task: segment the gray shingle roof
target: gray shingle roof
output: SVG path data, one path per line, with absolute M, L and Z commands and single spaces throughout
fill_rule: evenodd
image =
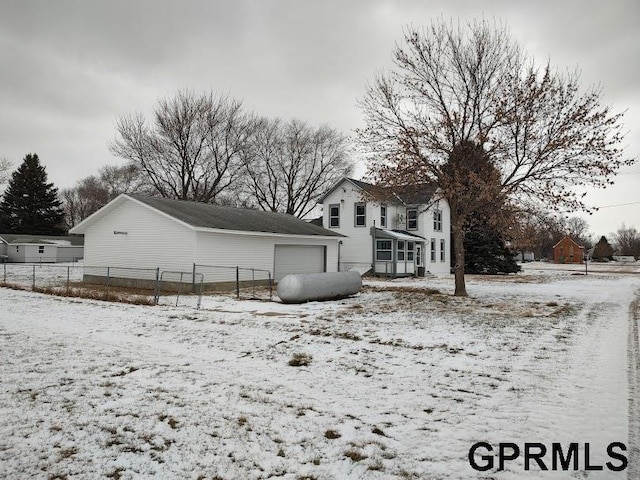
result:
M 84 246 L 84 236 L 80 235 L 70 236 L 35 235 L 27 234 L 6 234 L 0 233 L 0 238 L 9 244 L 60 244 L 60 242 L 69 242 L 70 245 L 77 246 Z
M 324 199 L 339 186 L 342 181 L 347 180 L 365 192 L 370 194 L 379 200 L 392 203 L 402 203 L 409 205 L 427 204 L 431 202 L 437 189 L 435 185 L 426 183 L 394 188 L 378 188 L 374 185 L 363 181 L 345 177 L 339 182 L 320 199 L 318 203 L 323 203 Z
M 258 232 L 297 235 L 309 235 L 342 237 L 343 235 L 297 218 L 291 215 L 254 210 L 179 200 L 138 195 L 128 195 L 131 197 L 172 217 L 197 228 L 207 228 L 228 230 Z

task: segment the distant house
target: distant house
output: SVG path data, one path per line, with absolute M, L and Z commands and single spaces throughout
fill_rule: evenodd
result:
M 582 264 L 585 253 L 585 248 L 579 244 L 569 236 L 564 236 L 553 248 L 553 253 L 554 263 L 565 264 Z
M 122 194 L 73 228 L 69 232 L 85 234 L 85 272 L 92 267 L 120 267 L 120 275 L 149 281 L 149 273 L 143 270 L 156 268 L 172 272 L 191 272 L 196 265 L 251 268 L 269 270 L 276 282 L 289 273 L 313 273 L 337 270 L 338 243 L 342 235 L 289 215 L 171 199 Z M 215 281 L 232 281 L 235 277 L 235 270 L 227 267 L 227 278 L 216 277 Z
M 332 231 L 345 235 L 340 247 L 340 270 L 356 269 L 362 273 L 369 271 L 393 277 L 412 275 L 423 275 L 427 273 L 446 274 L 450 273 L 450 208 L 445 200 L 434 201 L 435 187 L 426 185 L 413 192 L 389 192 L 387 201 L 376 200 L 369 194 L 375 190 L 375 185 L 345 177 L 326 193 L 319 202 L 323 205 L 322 225 Z
M 0 261 L 4 261 L 14 263 L 43 263 L 72 262 L 83 258 L 84 254 L 84 238 L 81 236 L 55 236 L 39 235 L 17 234 L 0 234 Z
M 535 256 L 534 252 L 530 251 L 517 251 L 515 255 L 515 260 L 518 262 L 531 262 L 535 261 Z

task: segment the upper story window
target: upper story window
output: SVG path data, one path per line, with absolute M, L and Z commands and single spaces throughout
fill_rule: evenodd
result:
M 384 228 L 388 227 L 387 226 L 387 208 L 385 205 L 381 205 L 380 210 L 380 226 Z
M 433 213 L 433 217 L 434 223 L 433 225 L 434 231 L 438 231 L 438 232 L 442 231 L 442 211 L 440 210 L 435 210 Z
M 329 227 L 332 228 L 338 228 L 340 225 L 340 208 L 339 204 L 333 204 L 329 205 Z
M 407 209 L 406 214 L 407 229 L 410 230 L 417 230 L 418 226 L 418 212 L 416 208 Z
M 354 208 L 355 218 L 355 227 L 362 227 L 366 226 L 366 204 L 362 203 L 356 203 Z

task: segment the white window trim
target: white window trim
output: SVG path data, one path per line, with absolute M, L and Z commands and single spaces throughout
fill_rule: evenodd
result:
M 359 228 L 366 227 L 366 203 L 359 202 L 354 204 L 354 227 Z M 363 207 L 364 212 L 362 215 L 358 215 L 357 210 L 358 212 L 358 207 Z M 363 223 L 362 224 L 358 224 L 358 217 L 362 217 L 363 221 Z
M 331 228 L 340 228 L 340 204 L 330 204 L 329 207 L 329 214 L 328 227 Z M 338 213 L 337 216 L 332 216 L 332 209 L 333 207 L 337 208 Z M 332 218 L 338 219 L 337 220 L 337 225 L 332 225 Z
M 434 224 L 433 222 L 434 231 L 441 232 L 442 230 L 442 210 L 436 209 L 438 210 L 434 210 L 433 214 Z
M 418 230 L 418 209 L 416 208 L 407 208 L 406 211 L 406 224 L 407 230 Z M 414 227 L 410 227 L 410 221 L 411 221 L 410 217 L 409 212 L 415 212 L 415 225 Z
M 376 242 L 376 256 L 375 254 L 376 261 L 387 262 L 389 262 L 393 260 L 393 242 L 392 240 L 382 239 L 377 239 Z M 380 259 L 378 256 L 380 252 L 389 252 L 391 258 L 387 259 Z M 380 242 L 388 242 L 391 248 L 387 249 L 383 249 L 379 248 L 379 246 Z

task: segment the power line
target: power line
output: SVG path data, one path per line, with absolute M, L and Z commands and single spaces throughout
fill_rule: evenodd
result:
M 597 210 L 605 208 L 609 208 L 616 207 L 632 205 L 636 204 L 640 204 L 640 201 L 635 201 L 637 202 L 624 203 L 622 204 L 608 205 L 597 207 L 593 207 Z

